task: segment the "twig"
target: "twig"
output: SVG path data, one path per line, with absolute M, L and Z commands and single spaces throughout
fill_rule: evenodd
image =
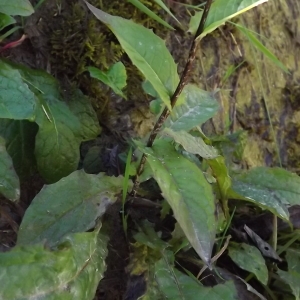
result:
M 229 244 L 230 238 L 231 240 L 231 235 L 228 235 L 224 245 L 223 246 L 219 252 L 211 259 L 211 263 L 213 264 L 224 252 L 227 248 Z M 199 272 L 197 276 L 197 279 L 199 279 L 202 274 L 208 267 L 208 266 L 204 265 L 206 266 L 203 266 L 201 270 Z
M 197 47 L 199 43 L 199 39 L 196 38 L 201 35 L 204 30 L 204 26 L 211 6 L 212 0 L 208 0 L 205 5 L 200 23 L 194 38 L 189 52 L 189 56 L 183 72 L 181 76 L 180 81 L 174 93 L 171 98 L 171 107 L 173 108 L 176 103 L 178 98 L 182 92 L 183 89 L 187 83 L 188 77 L 191 70 L 192 64 L 195 58 L 196 54 Z M 170 114 L 170 112 L 166 106 L 159 118 L 154 126 L 146 145 L 148 147 L 152 147 L 155 139 L 163 124 Z M 146 160 L 146 156 L 147 155 L 143 154 L 138 168 L 136 177 L 134 181 L 134 185 L 132 191 L 132 195 L 135 196 L 137 189 L 139 185 L 139 177 L 143 171 Z

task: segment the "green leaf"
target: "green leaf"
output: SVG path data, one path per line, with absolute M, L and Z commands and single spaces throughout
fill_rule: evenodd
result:
M 38 130 L 38 126 L 34 123 L 24 120 L 20 120 L 0 119 L 0 134 L 6 141 L 6 147 L 9 154 L 13 161 L 14 168 L 21 180 L 22 179 L 26 179 L 32 172 L 35 168 L 36 164 L 34 153 L 34 149 L 35 137 Z
M 254 274 L 256 277 L 262 284 L 267 285 L 268 281 L 268 270 L 266 266 L 265 261 L 261 253 L 256 247 L 243 243 L 239 244 L 235 243 L 230 243 L 230 246 L 228 247 L 229 253 L 230 258 L 241 268 Z
M 48 183 L 52 183 L 69 174 L 77 169 L 80 157 L 79 149 L 81 142 L 89 140 L 97 137 L 101 130 L 96 114 L 91 105 L 90 100 L 78 90 L 74 90 L 68 95 L 67 104 L 59 100 L 61 99 L 58 82 L 51 76 L 45 72 L 33 70 L 26 68 L 17 66 L 22 74 L 23 79 L 27 81 L 32 90 L 36 93 L 41 105 L 43 109 L 38 111 L 35 121 L 39 124 L 39 131 L 36 137 L 35 148 L 38 170 Z
M 177 131 L 175 132 L 168 128 L 165 128 L 162 133 L 172 137 L 175 141 L 175 142 L 180 144 L 186 151 L 193 154 L 197 154 L 203 158 L 210 159 L 216 158 L 218 155 L 218 153 L 216 149 L 206 144 L 205 143 L 201 137 L 195 137 L 188 133 L 184 131 Z
M 58 81 L 52 76 L 46 72 L 42 70 L 37 70 L 31 69 L 21 65 L 11 64 L 12 65 L 14 69 L 18 69 L 22 77 L 23 81 L 27 84 L 31 91 L 37 95 L 37 96 L 44 95 L 51 95 L 52 97 L 61 98 L 60 87 Z
M 132 4 L 136 7 L 141 11 L 147 15 L 154 20 L 166 27 L 170 29 L 175 29 L 171 26 L 166 22 L 162 19 L 156 14 L 148 8 L 142 3 L 138 0 L 128 0 L 128 2 Z
M 277 272 L 280 277 L 285 283 L 289 285 L 296 300 L 300 300 L 300 288 L 299 284 L 300 278 L 300 273 L 292 271 L 288 272 L 280 270 L 277 271 Z
M 41 70 L 32 70 L 26 67 L 14 63 L 10 63 L 6 62 L 0 62 L 3 68 L 0 72 L 0 88 L 1 86 L 1 71 L 3 72 L 6 77 L 11 73 L 12 86 L 8 93 L 2 93 L 2 99 L 0 98 L 0 107 L 2 103 L 15 106 L 11 109 L 16 111 L 15 115 L 9 116 L 0 109 L 0 118 L 27 119 L 34 120 L 39 126 L 39 130 L 35 142 L 35 153 L 39 172 L 45 178 L 48 183 L 54 182 L 76 170 L 78 166 L 80 156 L 79 151 L 80 143 L 97 137 L 100 132 L 100 128 L 96 114 L 93 109 L 88 98 L 83 95 L 79 90 L 71 91 L 66 102 L 61 101 L 62 97 L 58 82 L 54 77 Z M 20 91 L 16 102 L 11 101 L 11 97 L 15 96 L 16 84 L 26 87 L 25 92 Z M 26 111 L 30 103 L 23 97 L 26 91 L 32 96 L 32 105 L 30 113 Z
M 296 272 L 300 274 L 300 253 L 299 249 L 296 249 L 290 248 L 286 250 L 286 255 L 285 257 L 288 264 L 288 270 Z
M 91 174 L 96 174 L 102 171 L 103 171 L 102 152 L 102 148 L 99 146 L 94 146 L 90 147 L 87 153 L 84 158 L 83 163 L 83 168 L 86 173 Z
M 16 23 L 16 20 L 12 17 L 8 15 L 1 13 L 0 14 L 0 30 L 1 32 L 4 28 L 8 26 Z
M 245 147 L 248 139 L 247 138 L 247 132 L 242 130 L 239 130 L 231 134 L 224 136 L 217 136 L 212 138 L 213 145 L 222 153 L 225 159 L 226 163 L 227 166 L 231 166 L 234 162 L 241 161 L 243 157 Z
M 165 199 L 167 200 L 173 210 L 175 217 L 194 249 L 206 264 L 210 264 L 211 253 L 214 242 L 216 226 L 214 213 L 215 209 L 214 198 L 211 187 L 198 167 L 185 158 L 180 154 L 176 152 L 173 146 L 164 140 L 158 140 L 152 148 L 146 148 L 140 147 L 143 152 L 147 155 L 147 160 L 153 172 L 153 176 L 158 183 Z
M 39 117 L 37 121 L 39 125 L 39 130 L 36 136 L 35 149 L 35 153 L 38 169 L 41 175 L 45 178 L 48 183 L 52 183 L 76 170 L 79 162 L 80 157 L 79 148 L 81 140 L 75 135 L 80 133 L 81 128 L 79 120 L 72 113 L 65 103 L 49 95 L 43 99 L 47 99 L 47 103 L 53 117 L 49 120 L 44 113 L 40 112 Z
M 159 115 L 162 110 L 162 101 L 159 99 L 155 99 L 150 102 L 149 108 L 151 113 L 155 115 Z
M 296 300 L 300 300 L 300 288 L 299 284 L 300 276 L 300 253 L 298 249 L 294 249 L 290 248 L 286 250 L 286 260 L 288 264 L 288 272 L 280 270 L 277 271 L 279 275 L 284 282 L 289 285 L 296 299 Z
M 76 138 L 72 130 L 62 124 L 53 125 L 50 123 L 47 125 L 43 125 L 36 136 L 35 153 L 39 172 L 48 183 L 53 183 L 61 178 L 66 176 L 77 169 L 80 157 L 79 148 L 80 144 Z
M 238 68 L 239 68 L 246 62 L 244 61 L 243 61 L 237 65 L 230 65 L 227 69 L 223 77 L 222 77 L 220 86 L 223 86 L 230 76 L 231 77 L 234 73 L 235 72 L 236 72 Z
M 0 193 L 8 199 L 12 201 L 14 201 L 19 200 L 20 194 L 20 184 L 19 179 L 13 167 L 12 159 L 9 155 L 6 150 L 5 144 L 5 140 L 0 136 Z
M 219 156 L 215 159 L 209 160 L 207 162 L 211 168 L 213 172 L 213 174 L 216 179 L 217 180 L 220 191 L 222 198 L 227 198 L 227 194 L 229 189 L 231 186 L 231 179 L 229 175 L 228 170 L 226 166 L 224 157 L 223 156 Z
M 155 265 L 155 278 L 158 285 L 158 288 L 164 295 L 167 299 L 182 300 L 182 299 L 195 300 L 227 300 L 238 299 L 236 290 L 233 281 L 227 281 L 223 284 L 219 284 L 213 287 L 206 287 L 196 280 L 188 276 L 177 270 L 171 265 L 167 263 L 166 258 L 165 258 L 158 261 Z
M 12 0 L 14 1 L 8 0 L 0 0 L 0 12 L 9 15 L 13 15 L 28 16 L 35 12 L 29 0 Z
M 134 236 L 135 241 L 136 241 L 141 244 L 145 245 L 150 248 L 154 250 L 158 250 L 160 251 L 168 247 L 168 243 L 162 240 L 154 229 L 152 224 L 146 220 L 146 221 L 143 222 L 139 228 L 139 230 Z
M 76 171 L 67 177 L 62 179 L 56 183 L 51 185 L 46 185 L 34 199 L 27 210 L 20 226 L 17 242 L 18 245 L 26 245 L 46 241 L 48 246 L 54 245 L 58 243 L 62 237 L 72 232 L 86 231 L 94 227 L 96 219 L 104 214 L 108 205 L 112 204 L 116 199 L 116 195 L 122 191 L 123 177 L 109 177 L 101 173 L 97 175 L 86 174 L 82 171 Z
M 149 81 L 145 80 L 144 82 L 143 80 L 142 87 L 145 93 L 155 98 L 159 98 L 159 96 L 157 92 L 155 90 L 152 85 Z
M 238 199 L 247 200 L 255 203 L 265 209 L 269 210 L 274 214 L 283 219 L 289 220 L 289 213 L 287 207 L 300 204 L 300 180 L 299 176 L 280 168 L 257 167 L 250 170 L 250 171 L 237 175 L 233 176 L 232 189 L 230 192 L 230 197 Z
M 213 174 L 217 181 L 218 186 L 220 193 L 223 210 L 224 213 L 226 218 L 229 218 L 228 199 L 228 192 L 231 186 L 231 179 L 229 175 L 227 167 L 225 163 L 225 158 L 222 156 L 218 156 L 217 158 L 209 160 L 207 160 L 208 165 L 209 165 L 212 170 Z
M 162 0 L 154 0 L 154 2 L 160 6 L 162 8 L 172 17 L 180 24 L 180 23 L 177 18 L 173 15 L 169 8 L 166 6 Z
M 31 69 L 23 65 L 11 62 L 12 61 L 5 61 L 6 64 L 15 70 L 18 70 L 20 74 L 22 79 L 28 86 L 31 91 L 37 95 L 51 95 L 57 98 L 61 97 L 60 88 L 58 81 L 52 76 L 48 73 L 42 70 Z
M 188 84 L 183 91 L 186 101 L 181 105 L 175 106 L 169 117 L 165 123 L 165 127 L 169 128 L 175 131 L 183 130 L 188 131 L 195 127 L 200 125 L 204 123 L 216 114 L 219 108 L 218 102 L 217 102 L 212 93 L 207 92 L 200 89 L 194 85 Z
M 51 114 L 51 118 L 47 118 L 44 112 L 40 112 L 36 120 L 40 127 L 36 137 L 35 152 L 39 172 L 45 178 L 48 183 L 52 183 L 69 174 L 77 169 L 80 157 L 79 149 L 81 142 L 92 139 L 97 137 L 100 132 L 100 127 L 96 115 L 91 106 L 88 99 L 82 95 L 83 94 L 76 90 L 68 101 L 69 107 L 63 102 L 49 95 L 43 95 L 38 98 L 43 99 Z
M 72 94 L 70 98 L 67 102 L 67 104 L 72 113 L 76 116 L 80 123 L 81 127 L 80 131 L 74 134 L 79 138 L 81 142 L 90 140 L 96 138 L 101 132 L 101 128 L 95 111 L 92 106 L 90 99 L 86 96 L 82 94 L 82 92 L 77 88 Z
M 227 21 L 249 10 L 258 5 L 268 1 L 269 0 L 229 0 L 231 1 L 225 0 L 217 0 L 212 3 L 207 19 L 205 23 L 204 31 L 198 38 L 202 39 L 206 35 L 225 23 Z M 202 16 L 202 12 L 197 12 L 191 19 L 189 27 L 189 31 L 195 34 L 199 24 Z
M 94 299 L 97 287 L 104 274 L 106 268 L 105 261 L 107 254 L 107 243 L 108 239 L 106 236 L 95 231 L 95 232 L 72 234 L 66 237 L 55 251 L 50 251 L 41 244 L 32 246 L 17 246 L 9 252 L 0 254 L 0 283 L 1 287 L 0 294 L 0 299 L 11 300 L 31 299 L 64 300 L 71 300 Z
M 282 70 L 287 73 L 289 73 L 289 72 L 286 66 L 285 67 L 281 61 L 266 47 L 251 33 L 251 31 L 244 27 L 238 24 L 232 23 L 233 24 L 246 36 L 251 44 L 264 55 L 268 58 L 277 66 Z
M 139 235 L 138 239 L 142 239 L 142 242 L 136 242 L 133 244 L 131 244 L 131 249 L 130 260 L 127 266 L 127 273 L 129 274 L 127 283 L 127 287 L 125 295 L 123 295 L 125 300 L 126 299 L 161 300 L 165 299 L 157 289 L 157 285 L 154 276 L 154 266 L 157 261 L 162 257 L 161 250 L 162 247 L 166 248 L 166 243 L 157 237 L 157 233 L 154 233 L 156 237 L 154 241 L 150 236 L 150 241 L 147 233 L 146 235 L 143 228 L 139 228 Z M 143 243 L 144 241 L 154 247 L 148 247 Z M 132 299 L 131 295 L 135 295 Z
M 33 120 L 35 116 L 35 111 L 37 106 L 35 94 L 29 89 L 27 84 L 24 83 L 18 70 L 15 70 L 11 67 L 2 61 L 0 61 L 0 88 L 1 92 L 0 97 L 0 118 L 15 119 L 21 120 L 24 119 Z
M 179 82 L 179 78 L 177 72 L 177 67 L 163 40 L 154 34 L 151 30 L 147 29 L 140 25 L 128 20 L 115 16 L 110 15 L 98 9 L 86 2 L 87 5 L 96 17 L 108 26 L 113 32 L 115 34 L 121 45 L 133 63 L 142 73 L 155 89 L 166 106 L 171 110 L 170 97 L 174 92 Z
M 117 62 L 117 63 L 111 66 L 107 72 L 104 72 L 97 68 L 93 67 L 88 67 L 88 71 L 90 72 L 90 76 L 99 80 L 110 87 L 117 94 L 126 99 L 126 97 L 123 93 L 122 90 L 126 85 L 127 76 L 125 66 L 121 63 L 123 62 Z

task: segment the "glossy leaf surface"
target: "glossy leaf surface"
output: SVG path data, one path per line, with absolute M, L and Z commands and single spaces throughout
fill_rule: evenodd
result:
M 252 169 L 249 171 L 233 177 L 231 196 L 247 200 L 252 201 L 282 218 L 287 220 L 289 219 L 288 206 L 296 205 L 300 205 L 300 177 L 297 175 L 280 168 L 257 167 Z
M 147 148 L 141 149 L 147 156 L 147 160 L 153 172 L 153 176 L 158 183 L 164 197 L 168 202 L 173 210 L 176 219 L 193 247 L 205 263 L 210 264 L 210 258 L 215 236 L 215 218 L 214 214 L 215 210 L 214 198 L 210 184 L 206 180 L 203 174 L 199 168 L 181 155 L 175 151 L 174 147 L 169 143 L 163 140 L 158 140 L 152 148 Z
M 208 159 L 212 159 L 217 157 L 218 153 L 216 149 L 206 144 L 205 143 L 201 137 L 196 137 L 184 131 L 173 131 L 168 128 L 163 129 L 163 134 L 170 136 L 178 143 L 188 152 L 194 154 L 198 154 L 200 157 Z
M 199 126 L 204 123 L 216 114 L 219 108 L 218 103 L 214 97 L 213 94 L 200 89 L 194 85 L 189 84 L 183 89 L 183 94 L 185 98 L 185 102 L 182 104 L 174 107 L 170 115 L 166 121 L 164 126 L 173 130 L 174 131 L 184 130 L 187 131 L 191 130 L 194 126 Z

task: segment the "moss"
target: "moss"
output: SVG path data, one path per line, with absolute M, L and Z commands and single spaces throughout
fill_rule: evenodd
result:
M 90 78 L 85 69 L 89 66 L 95 66 L 102 70 L 106 70 L 114 63 L 120 60 L 123 62 L 127 70 L 128 78 L 126 91 L 128 99 L 138 101 L 144 98 L 144 96 L 141 86 L 142 77 L 138 70 L 133 66 L 111 31 L 91 14 L 88 9 L 77 1 L 69 1 L 65 0 L 65 6 L 60 16 L 60 22 L 56 23 L 51 38 L 51 63 L 52 71 L 59 77 L 66 77 L 77 84 L 90 96 L 94 99 L 93 104 L 99 116 L 104 122 L 103 117 L 111 116 L 115 113 L 109 109 L 109 103 L 111 96 L 111 90 L 96 80 Z M 105 0 L 100 1 L 94 0 L 89 0 L 91 4 L 113 15 L 121 16 L 127 19 L 131 19 L 145 26 L 163 31 L 162 26 L 149 18 L 130 4 L 126 2 Z M 151 2 L 144 2 L 153 9 L 158 11 L 158 7 Z

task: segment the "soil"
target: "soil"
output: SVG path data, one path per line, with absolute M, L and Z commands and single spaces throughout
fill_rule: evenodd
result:
M 260 64 L 260 73 L 258 73 L 252 49 L 244 36 L 232 25 L 228 24 L 203 40 L 190 80 L 209 90 L 222 86 L 219 99 L 222 109 L 217 117 L 205 128 L 205 132 L 212 135 L 224 133 L 227 125 L 231 124 L 228 131 L 233 132 L 242 128 L 248 132 L 248 139 L 246 144 L 244 166 L 249 167 L 261 165 L 273 166 L 280 165 L 276 148 L 277 143 L 282 164 L 287 169 L 300 173 L 299 130 L 300 104 L 300 71 L 298 65 L 300 58 L 300 19 L 291 17 L 300 15 L 300 3 L 290 0 L 274 0 L 241 16 L 240 21 L 247 27 L 268 38 L 263 41 L 290 70 L 290 74 L 285 74 L 257 53 L 257 59 Z M 120 153 L 126 146 L 125 140 L 131 137 L 143 137 L 151 131 L 154 120 L 148 109 L 150 99 L 146 96 L 140 97 L 141 90 L 132 93 L 128 101 L 124 101 L 106 89 L 106 94 L 110 98 L 104 111 L 99 109 L 99 101 L 103 104 L 104 99 L 99 99 L 86 88 L 86 77 L 81 74 L 73 76 L 77 66 L 63 71 L 58 67 L 62 62 L 53 47 L 54 34 L 65 26 L 66 15 L 74 15 L 74 4 L 78 2 L 85 15 L 90 17 L 82 1 L 74 0 L 46 0 L 34 14 L 25 20 L 24 32 L 18 32 L 9 37 L 5 43 L 19 39 L 25 33 L 27 37 L 19 46 L 0 52 L 3 57 L 30 67 L 45 70 L 58 78 L 65 87 L 74 82 L 87 94 L 94 99 L 93 103 L 99 117 L 99 121 L 103 128 L 101 136 L 96 140 L 82 146 L 83 157 L 92 146 L 100 146 L 108 156 L 110 150 L 117 146 Z M 137 299 L 143 291 L 145 283 L 143 276 L 133 278 L 126 272 L 130 254 L 130 244 L 124 235 L 120 214 L 121 206 L 119 202 L 107 212 L 108 217 L 114 222 L 110 233 L 109 252 L 105 277 L 100 283 L 95 299 L 108 300 L 123 299 L 125 294 L 128 300 Z M 36 174 L 22 183 L 20 203 L 14 205 L 4 199 L 0 198 L 0 251 L 8 251 L 15 244 L 18 227 L 26 209 L 44 184 L 43 180 Z M 179 29 L 175 32 L 163 30 L 157 33 L 165 37 L 167 44 L 178 65 L 179 72 L 183 70 L 192 36 Z M 158 208 L 133 207 L 129 204 L 127 208 L 131 219 L 130 223 L 133 228 L 136 219 L 147 219 L 153 222 L 167 234 L 173 225 L 171 220 L 169 224 L 160 224 Z M 243 63 L 224 85 L 221 85 L 222 77 L 231 64 L 237 65 Z M 186 10 L 169 0 L 172 10 L 180 20 Z M 111 174 L 122 172 L 122 165 L 110 165 L 101 170 Z M 128 58 L 122 53 L 121 58 L 125 64 L 129 64 Z M 83 32 L 88 23 L 85 18 L 81 24 Z M 276 143 L 270 125 L 270 119 L 274 127 Z M 112 8 L 117 1 L 110 1 Z M 76 34 L 69 39 L 76 40 Z M 134 15 L 132 6 L 129 11 Z M 171 21 L 165 14 L 165 19 Z

